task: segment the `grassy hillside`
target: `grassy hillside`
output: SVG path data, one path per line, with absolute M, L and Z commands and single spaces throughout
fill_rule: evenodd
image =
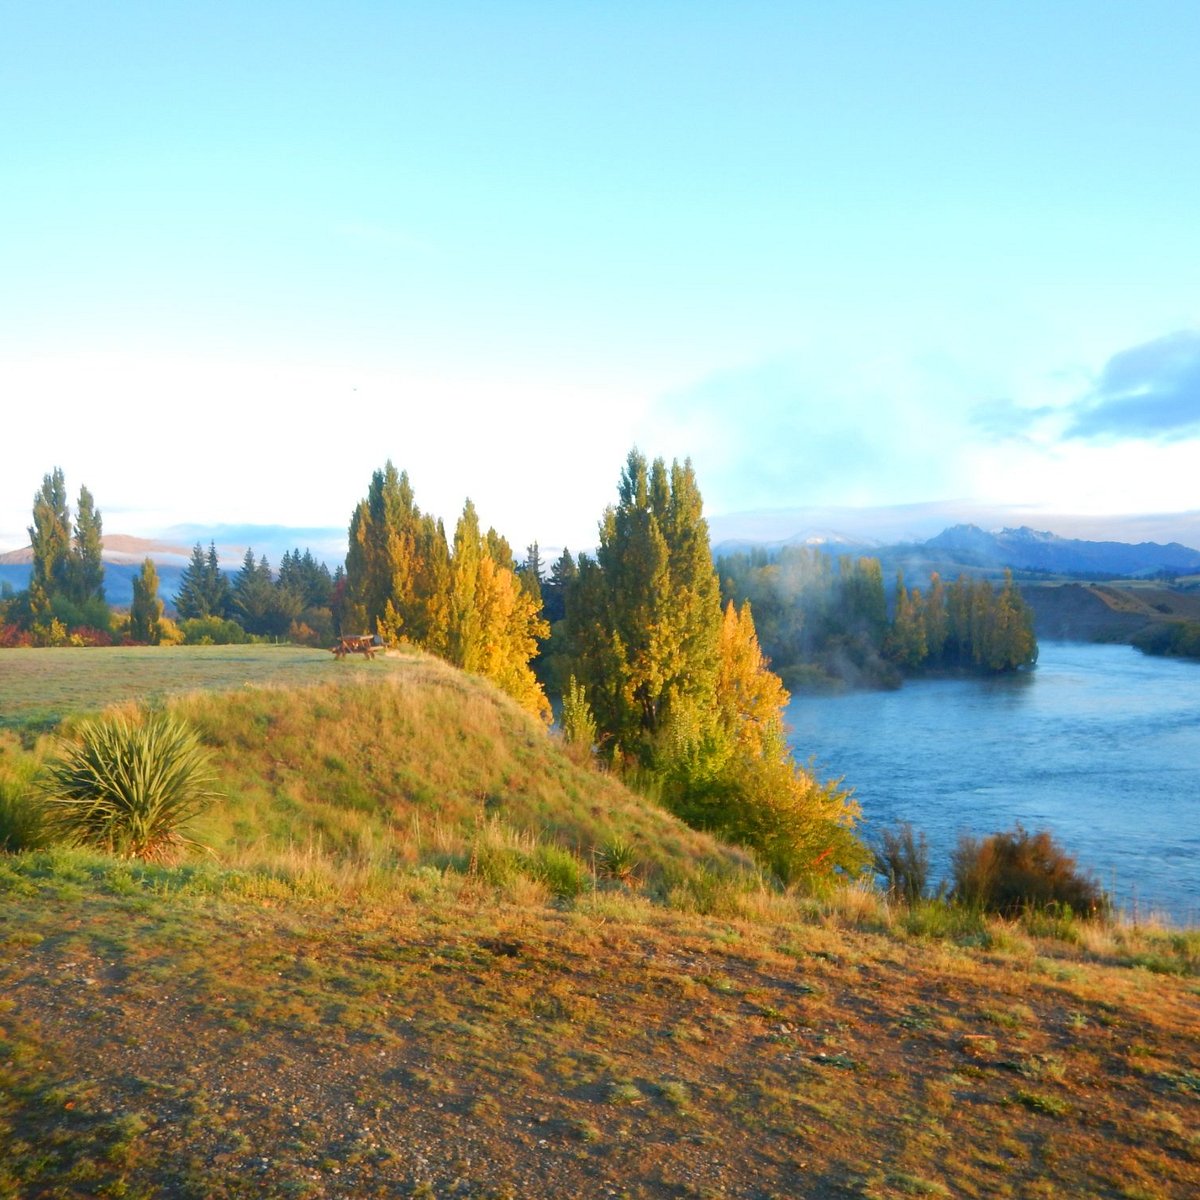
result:
M 295 664 L 294 684 L 244 687 L 256 651 L 237 647 L 224 664 L 198 656 L 219 690 L 164 695 L 163 703 L 200 730 L 228 798 L 194 830 L 213 851 L 176 866 L 140 866 L 69 848 L 0 857 L 0 1198 L 15 1197 L 876 1197 L 1192 1197 L 1200 1186 L 1200 934 L 1082 924 L 1054 915 L 999 922 L 933 905 L 904 910 L 859 887 L 816 899 L 765 888 L 744 859 L 567 756 L 553 736 L 487 685 L 422 656 L 347 664 L 280 651 L 275 662 Z M 175 692 L 89 649 L 69 665 L 130 694 Z M 12 777 L 52 745 L 25 727 L 0 734 L 0 776 Z M 605 867 L 614 844 L 629 846 L 638 867 L 622 880 Z M 86 711 L 93 694 L 79 677 L 63 707 Z M 62 660 L 47 650 L 42 655 L 49 682 Z M 191 650 L 169 652 L 186 675 Z M 10 680 L 0 657 L 0 710 Z
M 685 878 L 753 874 L 750 857 L 695 831 L 610 778 L 573 761 L 547 729 L 488 684 L 422 654 L 337 662 L 328 654 L 272 647 L 185 647 L 131 654 L 126 650 L 13 651 L 0 658 L 0 668 L 13 658 L 21 670 L 0 676 L 0 709 L 25 720 L 1 742 L 11 760 L 20 757 L 15 740 L 61 716 L 63 733 L 95 708 L 89 701 L 147 697 L 194 726 L 211 754 L 223 800 L 190 831 L 225 868 L 280 873 L 307 880 L 314 887 L 392 888 L 397 868 L 474 869 L 501 883 L 514 876 L 542 877 L 552 892 L 578 891 L 587 873 L 603 870 L 605 850 L 625 845 L 643 882 L 670 888 Z M 26 758 L 53 753 L 54 738 L 43 734 Z M 43 700 L 35 704 L 38 678 L 44 681 Z
M 1125 581 L 1118 584 L 1055 583 L 1022 585 L 1022 594 L 1034 610 L 1036 631 L 1039 637 L 1086 641 L 1127 642 L 1148 627 L 1171 622 L 1200 620 L 1200 594 L 1168 588 L 1149 582 L 1136 584 Z
M 594 854 L 618 838 L 632 846 L 644 876 L 705 867 L 734 873 L 752 870 L 749 858 L 688 827 L 611 779 L 572 761 L 545 727 L 484 681 L 466 675 L 431 657 L 415 654 L 309 686 L 244 689 L 228 695 L 198 693 L 172 700 L 168 706 L 199 730 L 219 766 L 221 790 L 229 797 L 196 832 L 224 863 L 244 867 L 323 860 L 385 880 L 396 867 L 448 866 L 505 872 L 505 848 L 521 851 L 543 843 L 567 849 L 589 868 Z

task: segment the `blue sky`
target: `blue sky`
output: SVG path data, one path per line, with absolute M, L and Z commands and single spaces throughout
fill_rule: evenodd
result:
M 180 522 L 341 526 L 386 457 L 409 471 L 421 505 L 453 521 L 466 495 L 514 543 L 589 545 L 628 448 L 694 459 L 710 513 L 809 506 L 1018 505 L 1025 514 L 1194 512 L 1200 447 L 1200 88 L 1194 72 L 1200 10 L 1194 3 L 654 3 L 345 3 L 48 4 L 8 12 L 0 57 L 0 399 L 0 550 L 23 543 L 33 491 L 54 464 L 92 489 L 111 532 L 150 533 Z

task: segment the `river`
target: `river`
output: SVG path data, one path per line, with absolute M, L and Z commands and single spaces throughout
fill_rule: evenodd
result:
M 1200 663 L 1148 657 L 1127 646 L 1042 642 L 1037 668 L 1008 678 L 912 680 L 896 691 L 797 696 L 787 712 L 797 759 L 814 759 L 821 777 L 839 776 L 853 789 L 863 811 L 865 837 L 873 842 L 882 828 L 904 819 L 929 837 L 932 882 L 950 875 L 949 858 L 960 833 L 987 834 L 1021 824 L 1030 831 L 1045 829 L 1113 895 L 1119 907 L 1140 917 L 1159 912 L 1175 923 L 1200 924 Z

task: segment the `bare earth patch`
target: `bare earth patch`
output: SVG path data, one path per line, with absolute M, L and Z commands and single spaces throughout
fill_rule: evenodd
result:
M 509 906 L 468 885 L 456 900 L 347 913 L 319 905 L 281 908 L 58 883 L 10 890 L 0 913 L 0 1196 L 458 1196 L 475 1197 L 1194 1196 L 1200 1188 L 1200 999 L 1195 981 L 1044 953 L 997 954 L 811 925 L 773 929 L 671 914 L 634 904 L 620 921 L 599 902 L 576 911 Z

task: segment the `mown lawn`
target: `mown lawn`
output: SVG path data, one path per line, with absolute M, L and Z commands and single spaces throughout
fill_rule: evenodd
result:
M 199 690 L 225 691 L 249 685 L 309 683 L 365 671 L 384 672 L 395 667 L 394 660 L 351 659 L 338 663 L 328 651 L 293 646 L 248 645 L 244 646 L 213 646 L 13 649 L 0 651 L 0 728 L 50 729 L 68 714 L 95 710 L 127 701 L 157 701 L 169 695 Z

